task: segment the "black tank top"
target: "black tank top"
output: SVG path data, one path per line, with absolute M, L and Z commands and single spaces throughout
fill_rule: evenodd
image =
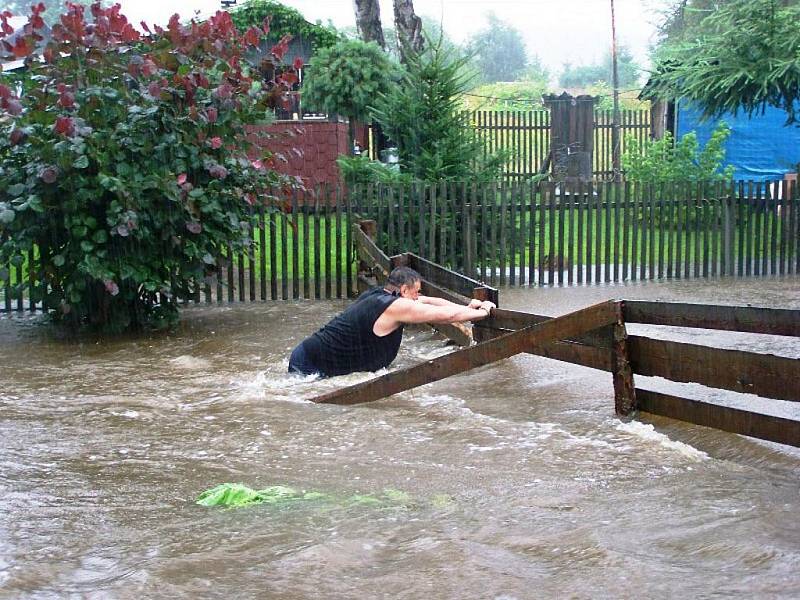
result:
M 326 376 L 343 375 L 358 371 L 374 371 L 388 366 L 396 357 L 401 342 L 403 329 L 402 325 L 387 335 L 380 337 L 374 334 L 373 327 L 376 321 L 397 297 L 379 287 L 366 291 L 351 305 L 322 328 L 307 339 L 304 344 L 312 363 Z

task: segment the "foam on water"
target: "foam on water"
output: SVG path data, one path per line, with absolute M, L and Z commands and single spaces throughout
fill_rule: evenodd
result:
M 190 370 L 197 369 L 197 370 L 210 368 L 211 364 L 209 360 L 188 355 L 182 355 L 169 360 L 169 363 L 177 368 Z
M 422 361 L 432 360 L 451 353 L 458 348 L 457 347 L 444 345 L 431 349 L 419 346 L 411 346 L 408 354 L 415 359 Z
M 234 396 L 241 400 L 267 400 L 300 403 L 305 403 L 310 399 L 321 394 L 369 380 L 387 373 L 385 368 L 374 373 L 360 372 L 333 378 L 323 378 L 317 375 L 307 375 L 291 374 L 287 372 L 288 360 L 277 363 L 268 365 L 268 369 L 257 372 L 255 375 L 231 382 L 234 389 Z
M 664 448 L 677 452 L 686 458 L 697 462 L 709 459 L 708 454 L 682 442 L 672 440 L 664 434 L 657 432 L 652 424 L 646 424 L 636 421 L 629 422 L 621 422 L 617 424 L 616 429 L 637 437 L 649 443 L 654 443 Z
M 420 407 L 437 410 L 454 418 L 447 426 L 450 430 L 459 431 L 467 429 L 478 430 L 482 433 L 501 441 L 490 446 L 470 446 L 471 451 L 483 452 L 489 450 L 512 447 L 519 448 L 538 447 L 542 441 L 555 437 L 575 442 L 578 438 L 557 424 L 548 422 L 527 421 L 521 422 L 497 417 L 472 410 L 463 399 L 445 394 L 421 394 L 415 397 L 416 402 Z

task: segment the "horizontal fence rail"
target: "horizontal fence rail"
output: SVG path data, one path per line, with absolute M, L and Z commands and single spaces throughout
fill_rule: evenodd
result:
M 655 376 L 676 382 L 691 382 L 712 388 L 757 395 L 763 398 L 796 402 L 800 401 L 800 359 L 748 351 L 723 349 L 645 336 L 625 335 L 625 354 L 631 370 L 631 385 L 635 376 Z M 800 311 L 751 307 L 634 301 L 622 300 L 621 306 L 622 323 L 640 323 L 721 330 L 754 334 L 797 336 L 800 332 Z M 632 391 L 634 402 L 625 413 L 636 410 L 784 444 L 800 446 L 800 421 L 664 393 L 636 386 Z M 527 349 L 528 353 L 610 372 L 615 370 L 615 362 L 612 349 L 620 338 L 610 326 L 591 333 L 564 339 L 544 346 Z M 473 330 L 476 341 L 492 340 L 535 324 L 549 321 L 548 317 L 521 312 L 497 309 L 492 311 L 491 317 L 476 323 Z
M 797 274 L 800 269 L 800 204 L 796 186 L 787 180 L 770 184 L 685 182 L 650 185 L 627 182 L 602 182 L 568 185 L 556 183 L 442 183 L 431 185 L 382 185 L 356 186 L 349 191 L 354 212 L 377 223 L 377 243 L 388 255 L 409 251 L 432 262 L 494 285 L 556 285 L 727 276 L 762 276 Z
M 655 376 L 675 382 L 690 382 L 713 388 L 754 395 L 776 400 L 800 401 L 800 359 L 757 352 L 724 349 L 644 336 L 630 336 L 626 329 L 626 322 L 675 327 L 713 329 L 751 334 L 800 336 L 800 311 L 747 306 L 730 306 L 622 300 L 606 303 L 612 309 L 604 323 L 576 330 L 561 329 L 561 335 L 544 343 L 535 343 L 532 339 L 515 350 L 610 372 L 614 387 L 615 411 L 626 416 L 637 410 L 780 443 L 800 446 L 800 421 L 749 410 L 659 392 L 636 386 L 635 376 Z M 472 338 L 480 344 L 446 360 L 434 360 L 320 397 L 317 401 L 343 403 L 370 401 L 496 360 L 507 355 L 493 351 L 499 343 L 546 324 L 553 325 L 578 313 L 556 318 L 496 308 L 487 319 L 473 323 Z M 477 281 L 409 253 L 389 257 L 377 251 L 366 256 L 367 261 L 382 269 L 388 264 L 412 265 L 423 274 L 423 288 L 427 294 L 463 303 L 471 296 L 484 298 L 491 292 L 497 301 L 497 289 L 476 286 Z M 457 344 L 468 347 L 471 342 L 444 331 Z M 481 362 L 469 361 L 468 357 L 481 357 Z

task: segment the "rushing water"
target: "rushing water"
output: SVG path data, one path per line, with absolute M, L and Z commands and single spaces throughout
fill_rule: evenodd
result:
M 0 318 L 0 597 L 65 597 L 495 598 L 700 597 L 795 598 L 800 594 L 800 450 L 664 419 L 622 422 L 614 416 L 611 375 L 526 354 L 368 405 L 348 407 L 314 405 L 303 398 L 368 377 L 364 374 L 324 381 L 284 374 L 290 348 L 346 305 L 345 301 L 305 302 L 189 309 L 178 333 L 144 339 L 70 342 L 56 340 L 31 317 Z M 800 279 L 653 283 L 635 285 L 501 290 L 503 307 L 555 315 L 611 297 L 734 303 L 800 308 Z M 200 491 L 229 480 L 258 488 L 278 484 L 325 493 L 328 499 L 224 511 L 193 504 Z M 800 357 L 797 339 L 643 327 L 639 330 L 704 343 Z M 396 368 L 450 351 L 440 339 L 421 329 L 406 334 Z M 720 401 L 761 406 L 800 419 L 796 406 L 713 392 Z M 353 500 L 357 494 L 378 496 L 390 489 L 394 500 L 369 503 Z M 685 386 L 700 398 L 709 391 Z

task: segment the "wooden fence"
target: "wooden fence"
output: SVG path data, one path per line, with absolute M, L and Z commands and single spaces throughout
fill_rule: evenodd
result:
M 532 111 L 475 111 L 469 114 L 469 120 L 483 143 L 485 156 L 501 150 L 510 154 L 505 167 L 504 176 L 510 180 L 523 180 L 540 173 L 550 151 L 550 113 L 545 110 Z M 613 175 L 611 132 L 614 112 L 605 110 L 595 110 L 594 115 L 592 168 L 595 178 L 608 179 Z M 620 153 L 625 152 L 628 136 L 636 138 L 640 144 L 650 137 L 650 113 L 646 110 L 621 110 L 620 115 Z
M 773 185 L 680 183 L 653 186 L 603 182 L 568 187 L 527 182 L 482 184 L 446 183 L 435 185 L 382 185 L 323 190 L 306 194 L 295 193 L 286 198 L 280 211 L 261 211 L 253 215 L 253 243 L 249 252 L 236 255 L 223 247 L 227 260 L 214 279 L 199 283 L 188 302 L 242 302 L 307 298 L 326 299 L 352 296 L 356 290 L 351 225 L 356 218 L 373 219 L 377 225 L 376 243 L 389 254 L 408 252 L 494 285 L 561 285 L 694 277 L 783 275 L 800 273 L 800 203 L 796 186 L 784 181 Z M 5 266 L 12 276 L 0 289 L 0 311 L 38 310 L 42 305 L 29 290 L 41 288 L 43 279 L 35 249 L 19 264 Z
M 495 285 L 555 285 L 698 277 L 797 274 L 800 270 L 800 204 L 796 186 L 784 181 L 769 185 L 746 183 L 733 184 L 692 182 L 655 185 L 603 182 L 563 187 L 554 184 L 471 184 L 445 183 L 429 186 L 368 186 L 351 191 L 353 211 L 377 222 L 377 244 L 389 254 L 407 251 Z
M 223 303 L 299 299 L 328 299 L 355 296 L 354 255 L 350 224 L 354 221 L 348 200 L 342 189 L 322 188 L 311 193 L 294 192 L 285 197 L 282 210 L 267 210 L 262 207 L 252 217 L 252 245 L 248 252 L 234 253 L 229 247 L 220 249 L 224 260 L 215 277 L 199 283 L 190 297 L 182 299 L 184 303 Z M 43 278 L 37 252 L 34 248 L 18 265 L 0 265 L 9 271 L 11 277 L 0 285 L 0 312 L 41 310 L 41 294 L 30 294 L 32 289 L 41 288 Z
M 612 143 L 613 111 L 605 110 L 596 110 L 595 115 L 592 165 L 594 178 L 609 180 L 613 178 L 613 148 Z M 650 110 L 620 110 L 620 156 L 628 150 L 628 141 L 632 138 L 636 140 L 640 149 L 651 136 Z
M 800 311 L 738 306 L 725 306 L 624 300 L 617 302 L 620 318 L 616 324 L 589 334 L 530 349 L 530 353 L 585 366 L 612 373 L 615 390 L 615 411 L 623 415 L 641 411 L 788 445 L 800 446 L 800 421 L 660 392 L 647 387 L 635 386 L 635 375 L 663 378 L 670 381 L 698 383 L 706 387 L 756 395 L 764 398 L 800 402 L 800 359 L 749 351 L 724 349 L 658 338 L 658 334 L 645 336 L 627 334 L 625 324 L 634 323 L 800 337 Z M 489 340 L 554 320 L 547 317 L 516 311 L 496 310 L 491 318 L 475 324 L 475 340 Z

